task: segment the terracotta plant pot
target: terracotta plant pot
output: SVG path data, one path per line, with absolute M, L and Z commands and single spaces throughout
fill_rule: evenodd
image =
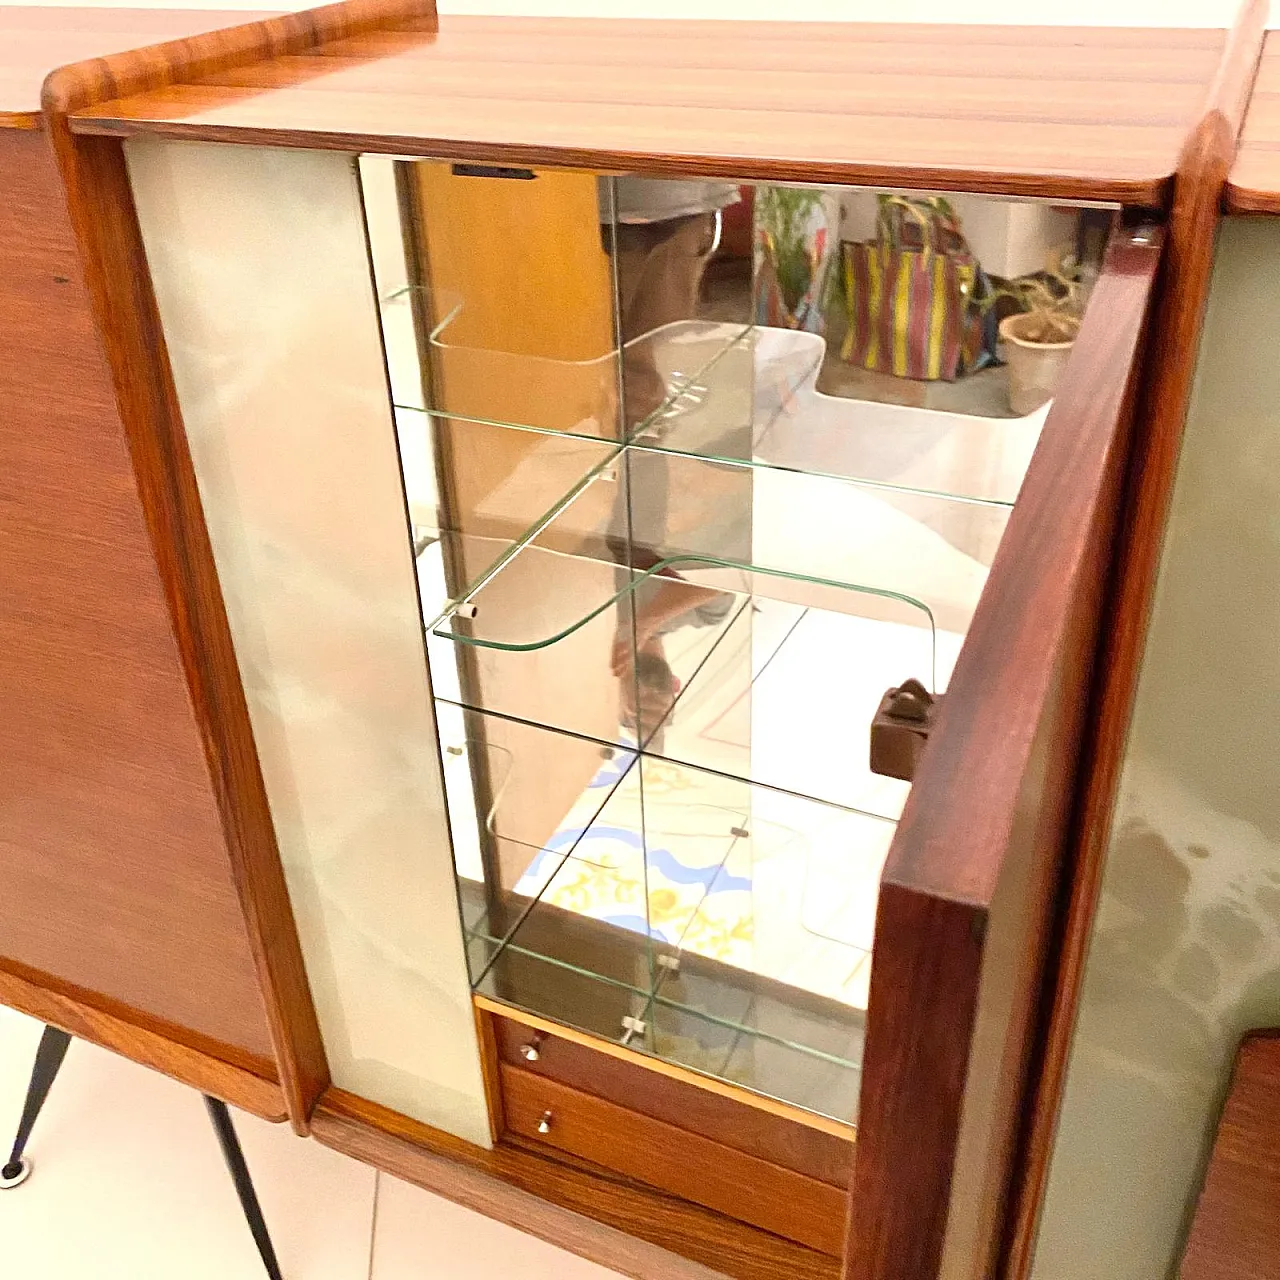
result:
M 1020 331 L 1036 318 L 1026 313 L 1018 313 L 1007 317 L 999 323 L 999 332 L 1004 345 L 1003 357 L 1007 366 L 1009 398 L 1014 413 L 1021 416 L 1031 413 L 1053 397 L 1075 341 L 1053 343 L 1033 342 L 1021 336 Z

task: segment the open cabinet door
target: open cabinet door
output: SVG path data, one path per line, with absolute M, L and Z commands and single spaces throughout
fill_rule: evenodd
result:
M 919 770 L 884 870 L 878 905 L 846 1267 L 849 1280 L 979 1279 L 993 1273 L 1061 869 L 1081 767 L 1080 749 L 1112 559 L 1145 326 L 1160 256 L 1160 230 L 1121 228 L 1114 233 L 1069 365 L 1003 539 Z

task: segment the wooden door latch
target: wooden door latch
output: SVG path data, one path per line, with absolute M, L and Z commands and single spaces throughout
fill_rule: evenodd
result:
M 920 681 L 913 678 L 886 692 L 873 719 L 870 735 L 870 769 L 874 773 L 908 781 L 912 781 L 941 700 L 926 689 Z

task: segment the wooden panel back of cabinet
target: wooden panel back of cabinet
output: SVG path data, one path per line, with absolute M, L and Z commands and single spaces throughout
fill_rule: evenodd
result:
M 0 913 L 0 965 L 12 961 L 225 1045 L 227 1056 L 273 1077 L 271 1040 L 204 754 L 145 522 L 103 352 L 98 340 L 48 138 L 36 131 L 0 130 L 0 449 Z
M 1180 1269 L 1180 1280 L 1248 1280 L 1272 1270 L 1280 1247 L 1280 1093 L 1280 1031 L 1273 1029 L 1251 1032 L 1241 1043 L 1203 1188 Z

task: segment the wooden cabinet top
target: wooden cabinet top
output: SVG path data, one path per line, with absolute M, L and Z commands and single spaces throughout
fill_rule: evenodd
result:
M 215 69 L 191 67 L 165 86 L 89 106 L 72 121 L 76 132 L 134 133 L 487 160 L 754 178 L 974 190 L 1017 195 L 1158 205 L 1166 202 L 1181 148 L 1201 112 L 1225 45 L 1221 30 L 904 25 L 433 16 L 386 17 L 364 32 Z
M 43 80 L 52 69 L 82 60 L 114 54 L 250 21 L 266 15 L 220 10 L 193 11 L 120 8 L 0 6 L 0 127 L 37 128 Z
M 1227 207 L 1230 212 L 1280 214 L 1280 30 L 1267 33 L 1234 165 L 1230 174 L 1227 190 Z

